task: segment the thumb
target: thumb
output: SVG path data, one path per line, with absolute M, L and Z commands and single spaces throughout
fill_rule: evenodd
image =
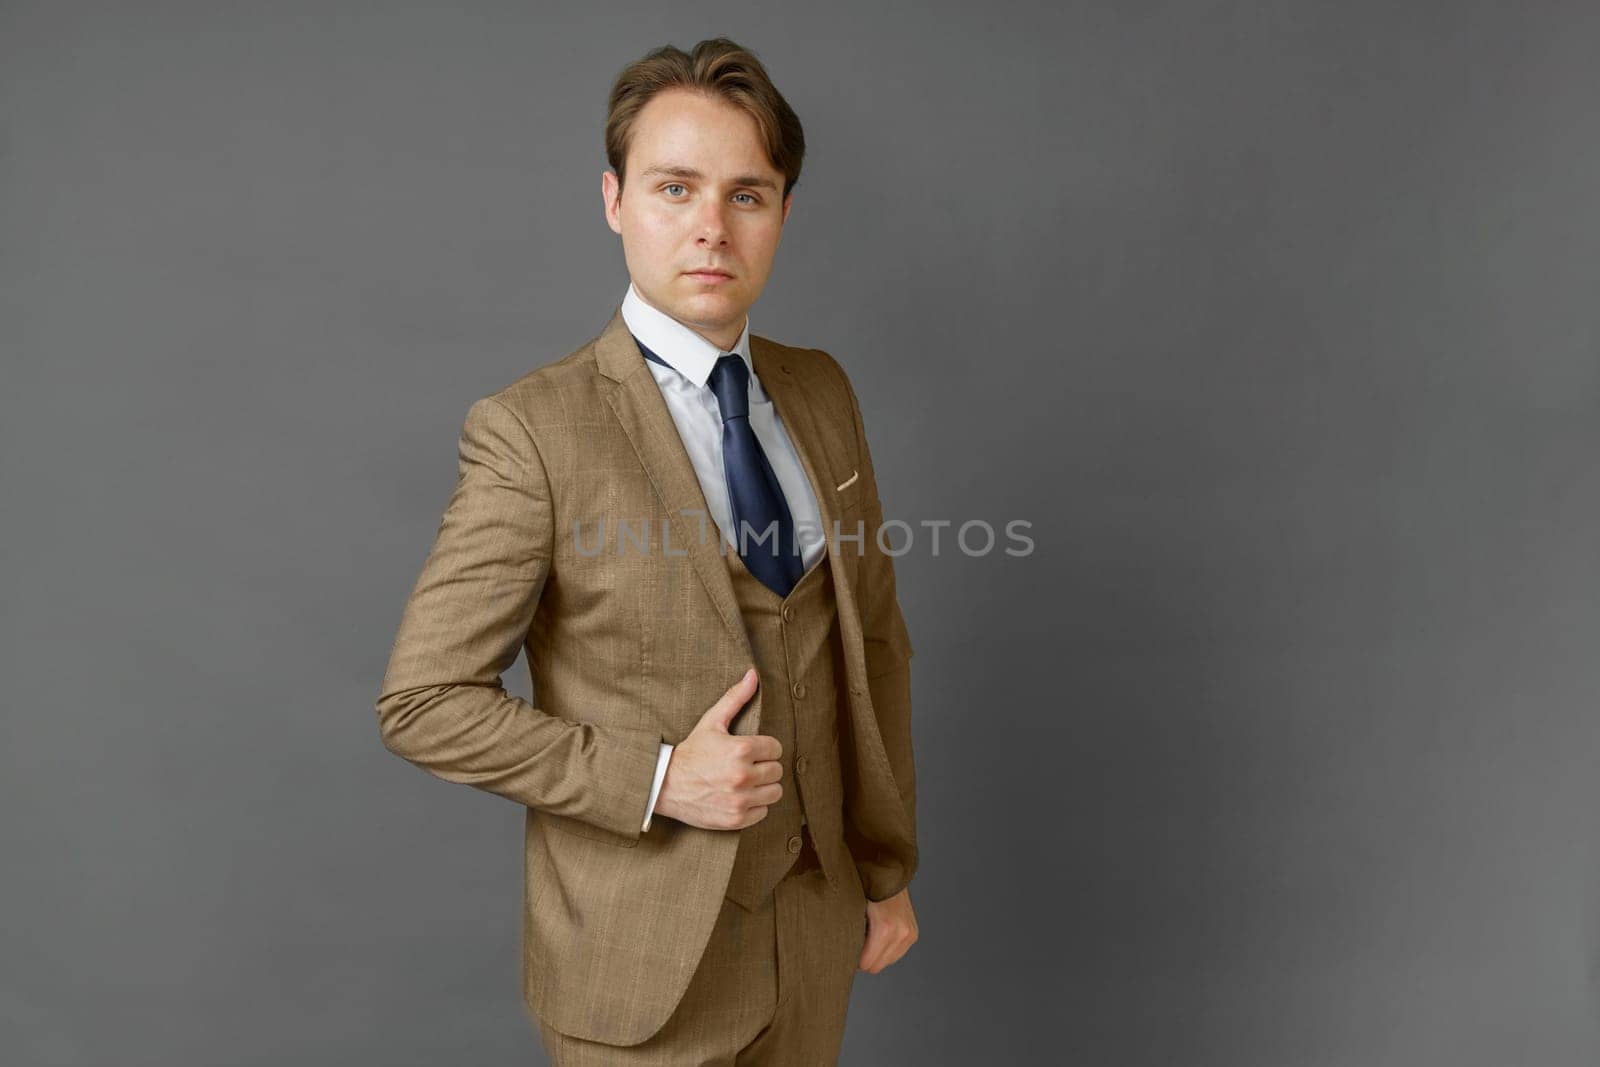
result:
M 757 688 L 757 672 L 751 668 L 710 707 L 702 717 L 696 728 L 708 727 L 726 733 L 732 718 L 743 708 Z

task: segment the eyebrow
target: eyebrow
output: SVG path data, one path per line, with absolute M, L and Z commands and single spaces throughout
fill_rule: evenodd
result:
M 640 173 L 642 177 L 661 176 L 704 181 L 706 176 L 695 168 L 679 165 L 657 164 L 649 167 Z M 765 176 L 754 174 L 734 176 L 727 184 L 737 186 L 763 188 L 776 192 L 778 187 L 775 182 Z

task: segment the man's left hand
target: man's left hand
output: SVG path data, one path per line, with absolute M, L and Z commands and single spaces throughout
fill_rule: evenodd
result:
M 918 939 L 918 927 L 907 888 L 882 901 L 868 901 L 866 905 L 867 934 L 858 966 L 859 970 L 876 974 L 899 960 Z

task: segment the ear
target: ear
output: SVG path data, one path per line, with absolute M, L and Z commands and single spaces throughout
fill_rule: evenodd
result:
M 621 234 L 620 209 L 621 182 L 611 170 L 605 170 L 602 175 L 602 192 L 605 216 L 608 226 L 617 234 Z
M 780 225 L 786 222 L 793 200 L 793 191 L 784 197 L 783 208 L 783 213 Z

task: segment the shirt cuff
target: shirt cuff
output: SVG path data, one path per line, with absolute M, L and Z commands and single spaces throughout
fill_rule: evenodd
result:
M 658 796 L 674 746 L 666 743 L 661 743 L 659 751 L 655 774 L 648 800 L 646 814 L 641 831 L 648 831 L 650 826 Z

